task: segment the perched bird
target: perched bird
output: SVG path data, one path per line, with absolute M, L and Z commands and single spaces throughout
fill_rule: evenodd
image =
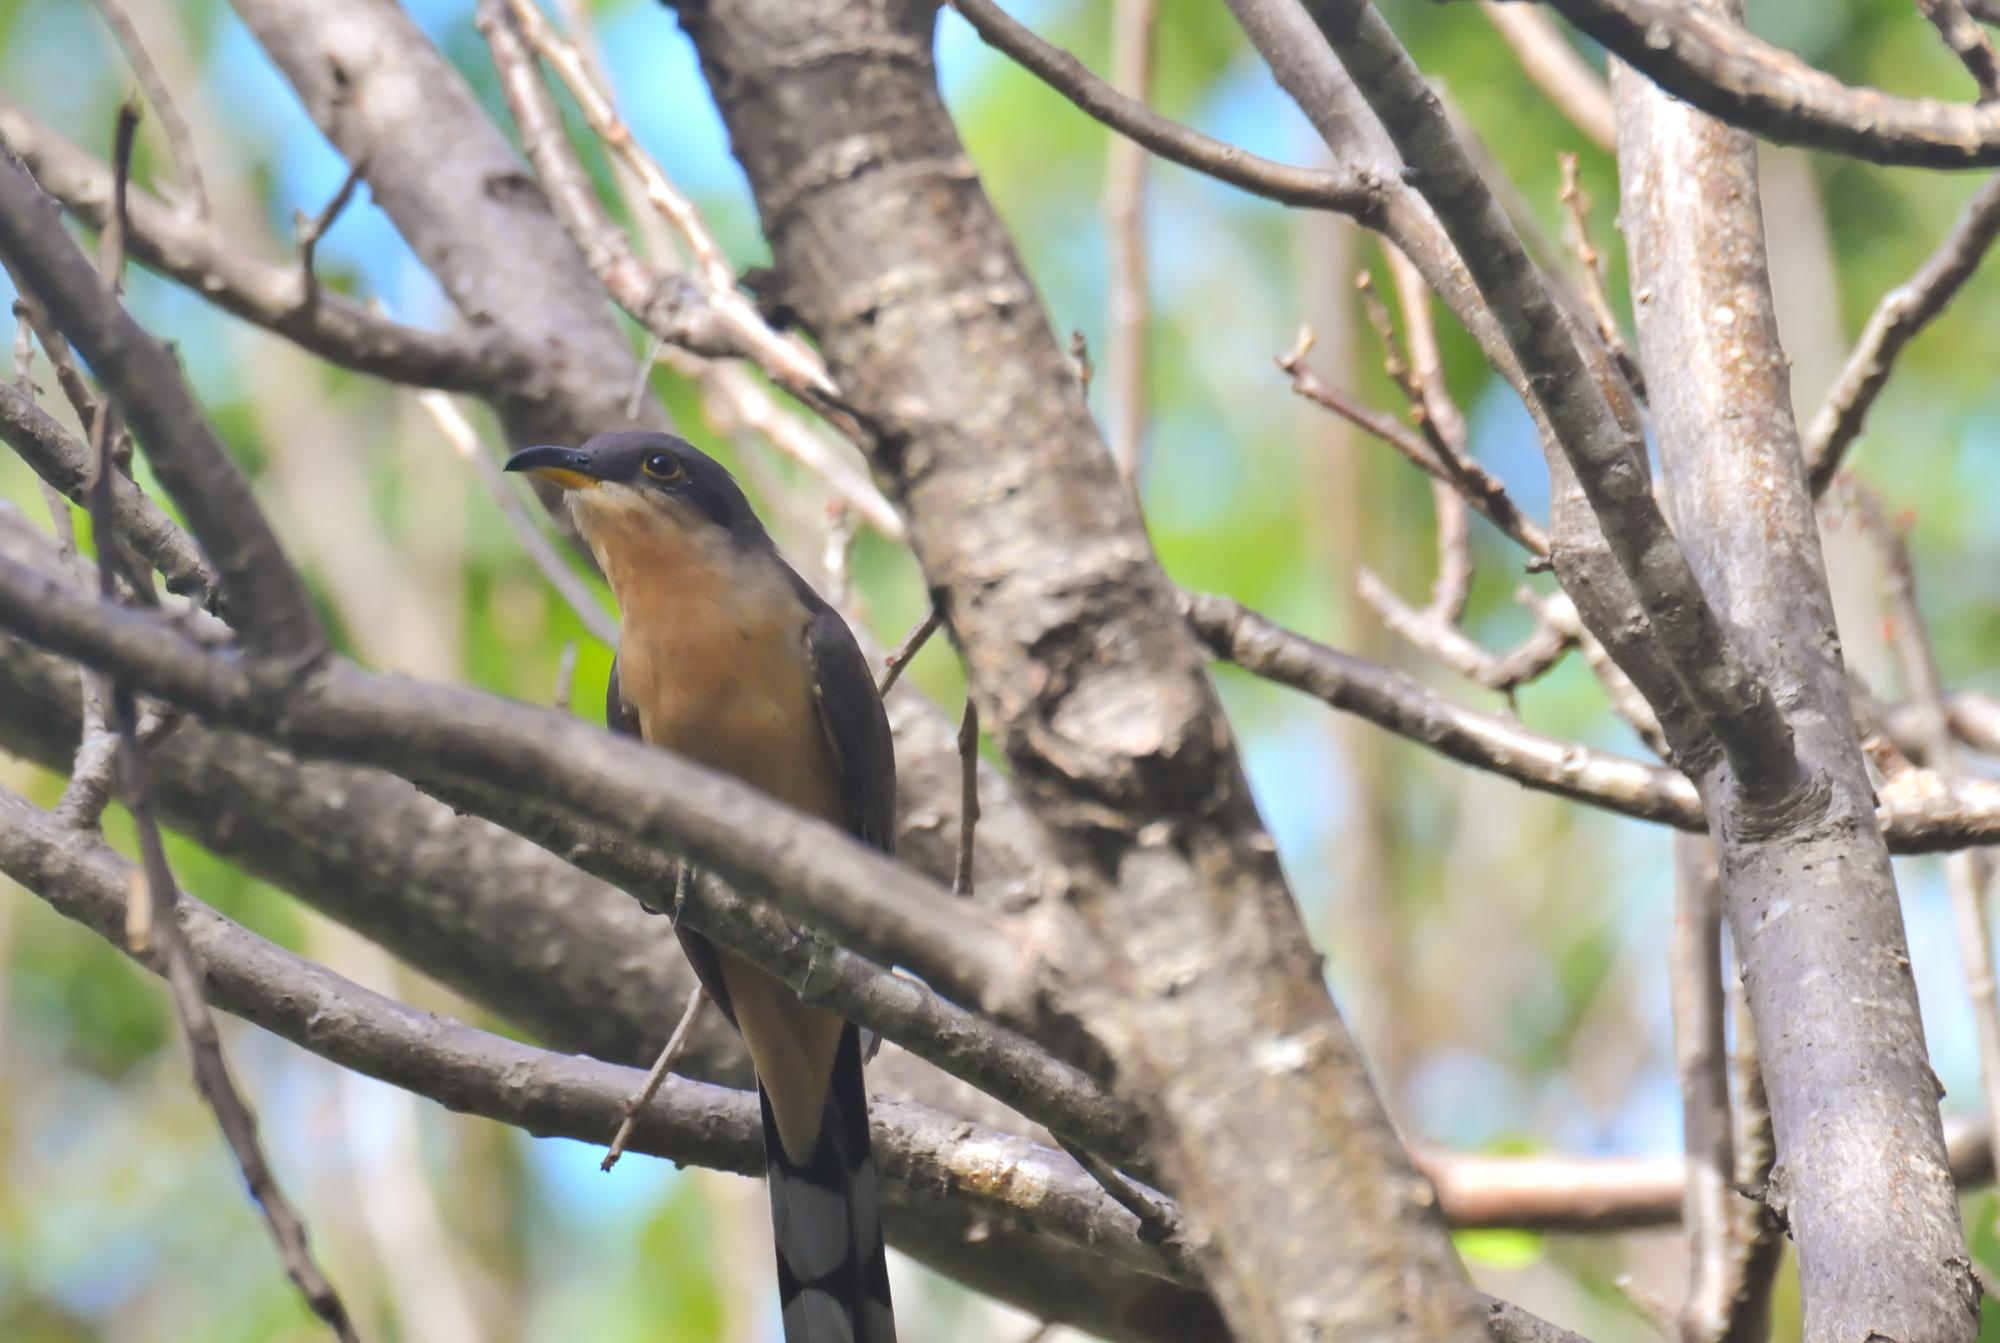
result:
M 729 471 L 693 446 L 666 433 L 620 432 L 595 437 L 581 448 L 531 447 L 512 456 L 506 467 L 559 485 L 620 606 L 623 627 L 606 702 L 609 725 L 728 774 L 891 852 L 896 782 L 891 731 L 868 664 L 843 619 L 784 561 Z M 857 1027 L 805 1003 L 782 983 L 684 927 L 678 936 L 703 985 L 743 1036 L 758 1079 L 786 1343 L 892 1343 L 895 1337 Z

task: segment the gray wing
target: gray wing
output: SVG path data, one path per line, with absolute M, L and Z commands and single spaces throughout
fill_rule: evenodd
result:
M 892 735 L 871 669 L 846 624 L 835 610 L 818 603 L 805 635 L 820 725 L 835 762 L 847 806 L 846 825 L 852 833 L 886 852 L 894 852 L 896 775 Z
M 615 735 L 639 738 L 642 734 L 637 712 L 623 701 L 619 683 L 618 660 L 614 657 L 606 687 L 605 710 L 605 720 L 608 730 Z

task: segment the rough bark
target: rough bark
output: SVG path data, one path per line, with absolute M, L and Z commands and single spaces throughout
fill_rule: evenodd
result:
M 1081 1004 L 1129 1092 L 1156 1123 L 1160 1167 L 1181 1195 L 1223 1310 L 1243 1337 L 1478 1338 L 1482 1320 L 1421 1181 L 1411 1172 L 1337 1015 L 1244 783 L 1225 724 L 1127 490 L 1091 422 L 1075 379 L 939 98 L 930 53 L 932 8 L 924 3 L 725 0 L 680 9 L 756 196 L 783 282 L 782 298 L 819 340 L 843 395 L 875 437 L 874 468 L 911 519 L 913 544 L 966 656 L 979 704 L 1029 805 L 1055 836 L 1085 916 L 1111 960 L 1109 990 Z
M 1892 871 L 1872 814 L 1872 793 L 1851 713 L 1840 649 L 1770 295 L 1753 140 L 1677 103 L 1622 67 L 1616 75 L 1623 205 L 1644 366 L 1676 374 L 1652 380 L 1665 494 L 1698 577 L 1731 635 L 1773 681 L 1808 788 L 1763 794 L 1718 761 L 1696 775 L 1720 852 L 1725 905 L 1743 966 L 1779 1149 L 1769 1197 L 1788 1219 L 1798 1248 L 1808 1342 L 1971 1340 L 1977 1331 L 1977 1291 L 1960 1229 Z

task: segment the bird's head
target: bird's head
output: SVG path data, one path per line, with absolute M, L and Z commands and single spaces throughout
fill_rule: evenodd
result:
M 520 450 L 509 459 L 504 469 L 536 476 L 563 489 L 580 529 L 596 549 L 619 542 L 712 543 L 726 540 L 747 548 L 769 546 L 768 538 L 739 485 L 723 466 L 684 440 L 668 434 L 652 432 L 615 432 L 594 437 L 581 447 L 539 446 Z

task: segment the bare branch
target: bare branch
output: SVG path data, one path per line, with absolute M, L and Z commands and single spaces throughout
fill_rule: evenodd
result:
M 1662 760 L 1671 763 L 1673 755 L 1651 704 L 1610 656 L 1600 641 L 1584 626 L 1572 600 L 1561 592 L 1545 598 L 1525 587 L 1517 591 L 1516 598 L 1537 613 L 1538 627 L 1551 630 L 1555 635 L 1572 641 L 1581 651 L 1586 662 L 1604 690 L 1613 710 L 1634 730 L 1649 749 Z
M 1592 369 L 1568 320 L 1447 123 L 1425 80 L 1379 14 L 1363 0 L 1306 0 L 1309 13 L 1398 148 L 1486 300 L 1555 431 L 1556 445 L 1600 521 L 1604 539 L 1632 587 L 1656 640 L 1707 729 L 1703 740 L 1675 744 L 1691 772 L 1717 747 L 1728 758 L 1738 786 L 1753 796 L 1774 800 L 1794 793 L 1802 783 L 1788 728 L 1769 690 L 1728 639 L 1654 498 L 1644 468 L 1645 448 L 1635 428 L 1623 423 Z
M 893 651 L 885 658 L 882 676 L 878 686 L 878 693 L 886 697 L 910 663 L 943 622 L 943 609 L 934 603 Z
M 1718 1343 L 1726 1329 L 1726 1305 L 1733 1297 L 1734 1231 L 1739 1222 L 1731 1215 L 1736 1171 L 1726 1040 L 1726 999 L 1722 974 L 1722 899 L 1714 847 L 1707 837 L 1684 832 L 1674 838 L 1675 896 L 1670 971 L 1675 1060 L 1681 1087 L 1687 1178 L 1682 1221 L 1689 1255 L 1689 1284 L 1676 1331 L 1684 1343 Z
M 1170 1200 L 1127 1176 L 1110 1164 L 1082 1147 L 1056 1135 L 1057 1142 L 1101 1188 L 1138 1219 L 1138 1238 L 1159 1247 L 1180 1272 L 1193 1276 L 1199 1274 L 1192 1253 L 1186 1242 L 1178 1210 Z
M 1006 14 L 994 0 L 949 0 L 952 5 L 987 43 L 1002 51 L 1088 115 L 1159 156 L 1243 190 L 1284 204 L 1310 207 L 1359 216 L 1372 216 L 1379 207 L 1379 185 L 1366 176 L 1342 170 L 1307 169 L 1269 161 L 1159 116 L 1143 103 L 1094 76 L 1071 54 L 1048 43 Z
M 1408 333 L 1411 360 L 1400 376 L 1393 332 L 1384 313 L 1378 325 L 1389 360 L 1391 377 L 1401 384 L 1413 419 L 1418 423 L 1451 477 L 1450 482 L 1433 482 L 1433 504 L 1437 522 L 1438 570 L 1427 614 L 1441 627 L 1454 627 L 1463 617 L 1474 575 L 1467 515 L 1467 496 L 1483 492 L 1490 477 L 1469 467 L 1466 455 L 1466 432 L 1463 417 L 1446 386 L 1443 361 L 1431 313 L 1431 294 L 1420 272 L 1402 253 L 1390 247 L 1387 258 Z M 1363 283 L 1363 301 L 1375 308 L 1373 290 Z
M 1107 443 L 1129 482 L 1138 480 L 1141 469 L 1147 393 L 1148 282 L 1146 208 L 1147 155 L 1143 147 L 1124 136 L 1112 135 L 1108 152 L 1104 206 L 1109 258 L 1108 340 L 1106 365 L 1111 405 Z M 1153 30 L 1157 15 L 1157 0 L 1114 0 L 1112 19 L 1112 85 L 1142 107 L 1148 101 L 1151 81 Z
M 1315 342 L 1310 328 L 1305 328 L 1295 349 L 1274 359 L 1278 367 L 1290 377 L 1294 392 L 1346 419 L 1390 445 L 1435 480 L 1451 484 L 1458 478 L 1426 440 L 1393 417 L 1371 410 L 1326 383 L 1304 360 Z M 1462 463 L 1465 474 L 1477 483 L 1465 496 L 1474 509 L 1537 558 L 1548 554 L 1548 537 L 1538 524 L 1519 511 L 1501 483 L 1469 459 Z
M 1781 708 L 1803 786 L 1783 797 L 1738 787 L 1718 763 L 1683 762 L 1701 789 L 1719 845 L 1725 907 L 1742 960 L 1783 1174 L 1766 1197 L 1788 1218 L 1798 1243 L 1807 1337 L 1896 1336 L 1969 1342 L 1977 1331 L 1976 1288 L 1970 1279 L 1891 863 L 1868 816 L 1876 802 L 1856 730 L 1771 293 L 1755 143 L 1619 66 L 1612 77 L 1619 113 L 1622 220 L 1631 259 L 1641 350 L 1648 368 L 1676 373 L 1653 389 L 1664 497 L 1676 513 L 1701 579 L 1736 645 L 1753 653 L 1787 691 Z
M 349 168 L 339 187 L 317 215 L 309 216 L 302 211 L 295 211 L 295 246 L 298 260 L 301 307 L 310 310 L 318 305 L 321 291 L 315 268 L 315 255 L 320 241 L 346 209 L 363 177 L 366 166 L 365 161 L 356 161 Z
M 1879 163 L 1948 168 L 2000 164 L 2000 104 L 1965 105 L 1897 97 L 1872 88 L 1848 86 L 1704 8 L 1671 0 L 1548 0 L 1553 8 L 1662 88 L 1723 121 L 1773 141 L 1838 152 Z
M 139 733 L 137 705 L 131 691 L 113 678 L 107 686 L 108 718 L 117 738 L 116 757 L 122 796 L 137 833 L 144 883 L 132 882 L 135 908 L 142 888 L 147 914 L 125 920 L 131 954 L 143 957 L 156 946 L 191 1061 L 196 1090 L 212 1112 L 250 1192 L 262 1212 L 285 1269 L 311 1309 L 345 1343 L 359 1343 L 345 1307 L 311 1255 L 304 1223 L 278 1184 L 257 1136 L 255 1119 L 230 1076 L 200 978 L 174 913 L 178 894 L 152 806 L 146 757 Z M 117 590 L 112 444 L 114 410 L 108 401 L 101 403 L 92 430 L 96 477 L 86 495 L 98 544 L 98 594 L 103 602 L 115 601 Z M 115 131 L 113 217 L 104 233 L 103 280 L 109 296 L 116 296 L 123 269 L 124 205 L 139 109 L 131 102 L 121 106 Z
M 168 142 L 171 158 L 185 194 L 183 209 L 197 221 L 204 221 L 210 216 L 210 207 L 193 139 L 165 81 L 147 51 L 135 25 L 118 0 L 94 0 L 100 15 L 113 35 L 157 119 Z
M 426 331 L 393 322 L 344 297 L 325 293 L 314 305 L 303 304 L 298 270 L 255 260 L 238 251 L 206 221 L 192 219 L 138 190 L 129 191 L 127 248 L 132 258 L 174 279 L 227 312 L 269 330 L 338 365 L 394 381 L 466 391 L 486 391 L 524 380 L 526 368 L 495 344 L 468 333 Z M 94 157 L 34 121 L 20 106 L 0 94 L 0 137 L 19 153 L 42 186 L 88 227 L 102 229 L 110 214 L 111 173 Z
M 175 524 L 122 473 L 114 473 L 112 502 L 119 535 L 132 550 L 161 573 L 169 590 L 205 604 L 212 590 L 212 579 L 200 551 Z M 82 504 L 95 471 L 87 447 L 14 387 L 0 385 L 0 439 L 8 443 L 47 484 L 75 503 Z
M 199 960 L 203 987 L 217 1004 L 337 1064 L 447 1105 L 544 1135 L 596 1141 L 619 1114 L 639 1073 L 582 1056 L 553 1054 L 395 1003 L 265 941 L 189 897 L 176 902 L 187 941 Z M 943 1197 L 1090 1252 L 1104 1283 L 1115 1266 L 1194 1283 L 1195 1268 L 1142 1235 L 1144 1224 L 1069 1159 L 1037 1144 L 913 1104 L 877 1096 L 870 1107 L 894 1240 L 930 1229 L 920 1210 Z M 0 867 L 64 913 L 109 937 L 117 925 L 129 868 L 95 837 L 66 832 L 17 797 L 0 790 Z M 632 1148 L 681 1162 L 748 1174 L 761 1166 L 754 1098 L 748 1093 L 678 1079 L 638 1117 Z M 1582 1343 L 1578 1338 L 1495 1298 L 1481 1298 L 1500 1343 Z M 1180 1211 L 1162 1196 L 1145 1195 L 1157 1221 L 1177 1225 Z M 1185 1315 L 1175 1337 L 1206 1340 L 1215 1334 Z
M 1804 447 L 1813 493 L 1823 494 L 1863 427 L 1867 414 L 1889 379 L 1901 350 L 1941 312 L 1970 278 L 2000 233 L 2000 174 L 1985 180 L 1964 207 L 1946 238 L 1910 279 L 1883 297 L 1823 405 L 1814 415 L 1804 434 Z
M 836 390 L 817 354 L 796 337 L 775 332 L 737 286 L 736 275 L 698 212 L 637 143 L 574 45 L 557 33 L 532 0 L 489 0 L 481 6 L 479 19 L 537 171 L 564 184 L 552 193 L 587 252 L 614 264 L 599 273 L 616 300 L 662 337 L 705 353 L 738 354 L 753 360 L 781 385 L 802 395 Z M 579 174 L 539 74 L 520 45 L 523 39 L 547 60 L 576 99 L 590 127 L 642 185 L 647 199 L 684 239 L 694 260 L 696 280 L 678 314 L 671 298 L 663 307 L 658 283 L 648 273 L 641 289 L 638 276 L 648 270 L 612 226 L 588 184 L 567 180 Z M 499 4 L 509 3 L 513 22 L 508 23 Z
M 470 801 L 495 807 L 483 789 L 519 789 L 562 797 L 569 811 L 719 875 L 789 914 L 830 931 L 866 953 L 911 966 L 933 984 L 1002 1015 L 1035 1011 L 1016 996 L 1027 988 L 1028 968 L 993 916 L 948 898 L 942 889 L 833 827 L 791 811 L 750 787 L 563 715 L 469 691 L 369 674 L 338 660 L 326 660 L 312 679 L 289 683 L 213 655 L 153 618 L 82 601 L 53 580 L 11 561 L 0 560 L 0 624 L 222 724 L 248 729 L 310 754 L 376 765 L 430 782 L 460 780 Z
M 102 378 L 108 392 L 146 447 L 156 475 L 183 510 L 215 566 L 231 623 L 241 630 L 249 649 L 293 668 L 307 668 L 325 652 L 325 638 L 298 574 L 290 565 L 248 487 L 189 393 L 172 353 L 144 332 L 107 293 L 29 177 L 10 163 L 0 162 L 0 251 L 12 271 L 33 276 L 33 292 Z
M 623 1118 L 600 1164 L 600 1170 L 608 1172 L 614 1167 L 626 1149 L 636 1128 L 639 1115 L 652 1104 L 666 1078 L 686 1052 L 694 1028 L 710 1000 L 704 987 L 698 983 L 690 992 L 685 1010 L 640 1087 L 630 1095 L 621 1107 Z
M 339 1064 L 449 1105 L 546 1134 L 600 1143 L 616 1126 L 643 1073 L 580 1056 L 553 1054 L 394 1003 L 267 942 L 190 898 L 181 897 L 174 917 L 190 949 L 188 985 L 211 993 L 219 1005 Z M 1040 1230 L 1156 1276 L 1169 1271 L 1159 1251 L 1140 1239 L 1138 1222 L 1061 1153 L 910 1103 L 876 1097 L 870 1105 L 892 1208 L 939 1196 L 970 1200 L 989 1214 L 1028 1219 Z M 15 796 L 0 789 L 0 867 L 64 913 L 115 939 L 131 869 L 96 838 L 64 829 Z M 746 1092 L 675 1078 L 655 1103 L 638 1113 L 632 1149 L 743 1174 L 761 1166 L 755 1098 Z
M 1515 721 L 1455 705 L 1411 677 L 1343 653 L 1285 629 L 1225 597 L 1183 593 L 1183 608 L 1193 628 L 1214 654 L 1267 679 L 1298 689 L 1469 765 L 1499 773 L 1525 786 L 1634 816 L 1692 829 L 1703 825 L 1700 803 L 1691 785 L 1676 771 L 1619 757 L 1533 732 Z
M 1989 103 L 2000 97 L 2000 60 L 1990 39 L 1973 18 L 1962 0 L 1916 0 L 1917 7 L 1938 31 L 1945 43 L 1958 57 L 1978 86 L 1980 104 Z
M 1416 679 L 1312 641 L 1224 597 L 1183 592 L 1182 605 L 1191 626 L 1213 654 L 1266 679 L 1292 687 L 1464 763 L 1505 777 L 1524 786 L 1638 818 L 1692 830 L 1706 828 L 1700 800 L 1683 773 L 1533 732 L 1512 719 L 1468 709 L 1443 698 Z M 1892 850 L 1903 854 L 2000 843 L 2000 786 L 1981 780 L 1944 780 L 1929 770 L 1916 770 L 1883 786 L 1876 818 Z
M 1740 975 L 1732 975 L 1728 990 L 1729 1009 L 1734 1021 L 1735 1128 L 1734 1133 L 1736 1203 L 1731 1205 L 1733 1259 L 1732 1290 L 1723 1306 L 1718 1343 L 1766 1343 L 1770 1332 L 1771 1300 L 1785 1252 L 1784 1225 L 1769 1201 L 1777 1156 L 1771 1114 L 1746 993 Z M 1967 1130 L 1954 1131 L 1947 1126 L 1947 1148 L 1954 1179 L 1965 1185 L 1978 1178 L 1973 1162 L 1978 1141 L 1966 1141 Z
M 1565 233 L 1582 275 L 1584 300 L 1606 347 L 1624 375 L 1636 398 L 1645 399 L 1644 376 L 1623 337 L 1608 293 L 1601 256 L 1591 236 L 1589 215 L 1591 203 L 1579 180 L 1579 159 L 1574 153 L 1560 155 L 1561 182 L 1559 201 L 1565 208 Z M 1523 5 L 1510 5 L 1507 12 L 1537 13 Z
M 968 694 L 957 739 L 961 764 L 960 831 L 956 863 L 951 887 L 953 896 L 968 897 L 973 894 L 976 826 L 980 815 L 978 776 L 979 717 L 976 704 Z

